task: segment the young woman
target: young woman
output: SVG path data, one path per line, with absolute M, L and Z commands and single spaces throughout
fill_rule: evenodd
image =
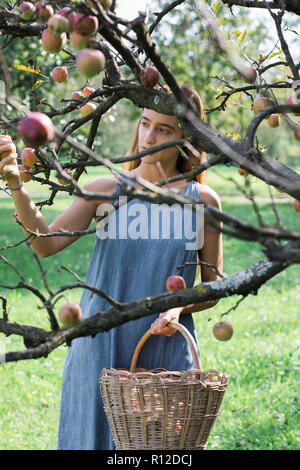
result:
M 187 370 L 193 367 L 191 355 L 184 337 L 167 326 L 170 320 L 181 321 L 196 339 L 192 313 L 212 307 L 216 302 L 212 301 L 184 307 L 175 308 L 126 323 L 94 337 L 75 338 L 69 348 L 64 369 L 58 442 L 58 449 L 114 449 L 112 438 L 103 408 L 98 381 L 102 368 L 129 368 L 136 345 L 143 334 L 151 327 L 153 334 L 142 348 L 137 366 L 149 369 L 160 367 L 170 370 Z M 195 281 L 197 259 L 214 265 L 222 273 L 222 242 L 220 233 L 211 230 L 207 223 L 198 229 L 204 231 L 204 242 L 201 249 L 186 249 L 186 243 L 192 238 L 185 230 L 180 239 L 176 237 L 172 227 L 168 237 L 163 236 L 161 218 L 158 226 L 151 227 L 153 203 L 132 198 L 114 212 L 117 229 L 114 237 L 97 236 L 87 276 L 87 283 L 99 288 L 120 302 L 128 302 L 166 292 L 166 279 L 175 272 L 177 266 L 190 262 L 195 263 L 185 268 L 181 268 L 175 273 L 184 277 L 187 287 L 192 287 Z M 9 136 L 0 136 L 0 173 L 6 176 L 7 184 L 11 191 L 19 219 L 28 229 L 42 233 L 56 232 L 60 229 L 71 231 L 86 230 L 102 204 L 108 200 L 87 201 L 78 197 L 69 208 L 48 226 L 39 210 L 32 201 L 21 180 L 16 163 L 16 148 Z M 178 175 L 192 167 L 181 155 L 177 147 L 171 147 L 124 166 L 129 175 L 141 177 L 152 183 Z M 182 134 L 175 116 L 161 114 L 144 108 L 139 121 L 137 130 L 130 153 L 181 138 Z M 195 199 L 221 209 L 220 200 L 212 189 L 196 180 L 191 181 L 183 180 L 167 185 Z M 31 246 L 40 257 L 48 257 L 60 251 L 75 241 L 76 237 L 42 237 L 34 239 Z M 112 307 L 107 301 L 85 289 L 80 302 L 84 318 Z M 120 195 L 120 187 L 115 177 L 97 179 L 88 183 L 84 188 L 89 191 Z M 130 236 L 130 225 L 139 210 L 145 215 L 144 222 L 150 221 L 148 235 L 154 227 L 155 236 Z M 211 268 L 201 265 L 201 278 L 203 282 L 217 280 L 217 276 Z M 197 93 L 189 89 L 185 91 L 202 117 L 203 110 L 201 101 Z M 181 215 L 184 208 L 176 209 L 174 214 Z M 128 229 L 127 236 L 123 236 L 127 223 Z

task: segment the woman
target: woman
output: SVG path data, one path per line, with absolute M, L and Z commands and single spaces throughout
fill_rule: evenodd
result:
M 113 443 L 103 408 L 98 381 L 102 368 L 129 368 L 134 349 L 141 336 L 151 327 L 153 334 L 142 348 L 137 366 L 149 369 L 160 367 L 171 370 L 189 370 L 193 365 L 191 355 L 186 342 L 181 334 L 167 326 L 170 320 L 179 321 L 186 326 L 196 339 L 191 313 L 212 307 L 216 301 L 172 309 L 129 322 L 93 337 L 75 338 L 69 348 L 65 364 L 62 389 L 58 449 L 113 449 Z M 175 272 L 177 266 L 192 262 L 188 267 L 179 269 L 176 273 L 184 277 L 187 287 L 192 287 L 195 281 L 197 256 L 202 261 L 212 264 L 222 271 L 222 245 L 221 236 L 204 223 L 204 243 L 201 249 L 186 249 L 186 242 L 190 240 L 189 233 L 183 232 L 181 239 L 174 237 L 174 225 L 168 237 L 163 237 L 161 218 L 158 232 L 154 237 L 128 236 L 137 208 L 146 215 L 142 222 L 152 221 L 153 203 L 132 199 L 114 212 L 116 228 L 114 237 L 104 236 L 104 232 L 97 236 L 87 277 L 87 283 L 99 288 L 120 302 L 127 302 L 159 294 L 166 291 L 165 283 L 167 278 Z M 32 201 L 22 183 L 16 164 L 16 149 L 9 136 L 0 136 L 0 173 L 6 176 L 7 184 L 11 191 L 19 218 L 28 229 L 42 233 L 56 232 L 61 229 L 68 231 L 86 230 L 101 207 L 107 200 L 88 201 L 77 197 L 72 205 L 48 226 L 44 218 Z M 130 176 L 141 177 L 152 183 L 176 176 L 191 168 L 182 158 L 177 147 L 173 147 L 148 155 L 128 166 L 124 166 Z M 182 134 L 175 116 L 164 115 L 148 109 L 143 109 L 132 150 L 143 150 L 152 146 L 182 138 Z M 211 188 L 196 181 L 183 181 L 168 184 L 169 188 L 177 189 L 187 195 L 221 209 L 219 198 Z M 77 237 L 39 237 L 30 244 L 39 256 L 48 257 L 60 251 L 75 241 Z M 84 318 L 111 307 L 110 303 L 84 289 L 81 301 L 81 306 Z M 95 179 L 85 186 L 85 190 L 110 194 L 122 195 L 116 177 Z M 215 280 L 219 277 L 209 267 L 201 265 L 202 282 Z M 201 101 L 196 93 L 189 89 L 184 92 L 191 98 L 201 117 Z M 119 234 L 128 225 L 127 237 Z M 177 208 L 174 214 L 180 215 L 182 210 Z

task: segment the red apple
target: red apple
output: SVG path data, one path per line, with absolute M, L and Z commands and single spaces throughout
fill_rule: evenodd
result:
M 32 112 L 22 119 L 19 125 L 18 131 L 20 136 L 27 146 L 35 148 L 43 145 L 54 137 L 54 127 L 52 122 L 50 118 L 46 115 L 40 112 Z
M 293 95 L 289 95 L 287 99 L 286 100 L 286 104 L 291 105 L 295 105 L 300 104 L 298 99 L 297 98 L 297 97 L 294 93 Z M 292 113 L 296 116 L 300 116 L 300 113 Z
M 173 275 L 169 277 L 168 278 L 166 282 L 166 287 L 168 291 L 174 291 L 186 288 L 186 283 L 183 277 L 177 275 Z
M 71 327 L 75 326 L 79 324 L 82 318 L 82 312 L 80 306 L 76 304 L 70 303 L 68 303 L 60 307 L 59 312 L 59 318 L 62 323 L 65 327 Z
M 22 19 L 26 20 L 30 20 L 33 16 L 36 10 L 36 8 L 34 4 L 30 2 L 22 2 L 19 6 L 19 13 Z
M 31 179 L 32 181 L 32 174 L 30 172 L 29 168 L 23 165 L 18 165 L 18 167 L 21 179 L 25 182 L 25 183 L 30 181 Z
M 67 180 L 62 177 L 58 177 L 57 179 L 60 184 L 64 185 L 68 185 L 70 183 Z M 68 176 L 72 177 L 72 172 L 69 170 L 65 169 L 64 171 L 63 169 L 63 174 L 67 174 L 65 175 Z
M 70 7 L 65 7 L 63 8 L 56 13 L 66 18 L 67 19 L 69 24 L 69 28 L 68 31 L 71 32 L 74 30 L 74 21 L 76 14 Z
M 295 199 L 293 201 L 293 205 L 294 209 L 296 212 L 300 212 L 300 201 Z
M 239 167 L 238 170 L 238 172 L 240 175 L 245 177 L 249 175 L 249 174 L 246 170 Z
M 83 36 L 79 34 L 75 31 L 72 31 L 69 36 L 71 44 L 78 50 L 83 50 L 81 49 L 87 48 L 90 42 L 90 37 L 88 36 Z
M 97 107 L 94 103 L 89 102 L 83 105 L 83 106 L 79 108 L 79 111 L 82 116 L 86 116 L 95 111 Z
M 62 33 L 65 33 L 69 31 L 69 23 L 67 19 L 63 16 L 58 14 L 55 14 L 49 18 L 47 25 L 49 30 L 53 33 L 59 35 Z
M 95 91 L 95 89 L 91 87 L 86 86 L 86 87 L 83 88 L 83 93 L 84 97 L 86 97 Z
M 139 78 L 142 85 L 146 87 L 153 88 L 156 84 L 160 78 L 160 74 L 156 67 L 150 65 L 145 68 L 141 73 Z
M 72 93 L 71 98 L 71 99 L 76 100 L 80 100 L 84 98 L 84 96 L 82 92 L 80 91 L 76 91 Z
M 53 79 L 54 80 L 60 83 L 66 81 L 68 77 L 68 72 L 66 68 L 67 67 L 63 67 L 57 66 L 59 67 L 56 67 L 52 70 L 51 75 Z
M 35 149 L 31 148 L 24 148 L 21 153 L 20 158 L 21 156 L 21 160 L 24 166 L 28 168 L 33 168 L 34 166 L 38 161 L 38 159 L 36 155 Z
M 82 13 L 79 13 L 75 16 L 74 21 L 74 31 L 83 36 L 90 36 L 95 32 L 97 31 L 99 24 L 98 25 L 98 20 L 96 16 L 86 15 Z
M 278 127 L 280 124 L 280 118 L 279 114 L 271 114 L 269 118 L 267 120 L 268 125 L 273 128 Z
M 78 54 L 76 60 L 76 65 L 78 72 L 82 74 L 88 78 L 90 78 L 98 74 L 105 69 L 105 58 L 102 52 L 98 50 L 94 49 L 82 49 Z
M 43 31 L 42 36 L 42 43 L 43 47 L 46 51 L 50 53 L 54 53 L 59 52 L 64 46 L 65 48 L 67 38 L 66 33 L 62 33 L 59 35 L 53 33 L 47 28 Z
M 262 96 L 256 98 L 253 103 L 253 110 L 256 115 L 260 110 L 261 110 L 267 107 L 274 105 L 274 101 L 271 98 Z
M 230 339 L 232 337 L 233 333 L 233 328 L 231 324 L 228 322 L 223 321 L 216 323 L 213 327 L 213 333 L 216 338 L 217 339 L 221 341 L 226 341 Z
M 54 11 L 52 6 L 48 4 L 45 5 L 45 3 L 41 1 L 36 4 L 37 11 L 38 9 L 38 14 L 40 21 L 44 22 L 42 23 L 47 23 L 49 18 L 54 15 Z

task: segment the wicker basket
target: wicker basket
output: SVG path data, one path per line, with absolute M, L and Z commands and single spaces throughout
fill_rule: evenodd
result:
M 147 331 L 136 347 L 132 360 L 130 370 L 124 369 L 103 369 L 99 378 L 100 388 L 106 414 L 115 445 L 117 450 L 141 449 L 145 450 L 162 449 L 174 449 L 204 450 L 211 430 L 218 413 L 227 385 L 227 378 L 225 374 L 212 370 L 201 371 L 200 361 L 194 339 L 183 325 L 171 321 L 169 325 L 181 332 L 187 341 L 192 352 L 194 368 L 188 371 L 168 371 L 161 369 L 150 370 L 140 369 L 136 370 L 136 364 L 141 348 L 151 334 L 151 330 Z

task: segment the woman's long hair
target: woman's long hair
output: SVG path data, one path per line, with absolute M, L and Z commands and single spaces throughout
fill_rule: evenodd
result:
M 186 159 L 180 152 L 177 161 L 177 168 L 180 173 L 184 173 L 192 170 L 193 168 L 198 166 L 206 161 L 206 153 L 201 149 L 194 147 L 200 156 L 200 159 L 188 148 L 183 146 L 182 149 L 189 159 Z M 192 103 L 200 119 L 204 122 L 204 109 L 202 101 L 197 92 L 191 87 L 185 85 L 180 87 L 183 93 Z M 139 151 L 138 146 L 138 135 L 142 113 L 137 124 L 131 146 L 126 155 L 127 156 L 135 155 Z M 130 171 L 138 167 L 141 162 L 141 158 L 123 163 L 123 169 L 126 171 Z M 205 170 L 193 178 L 201 184 L 206 184 Z

